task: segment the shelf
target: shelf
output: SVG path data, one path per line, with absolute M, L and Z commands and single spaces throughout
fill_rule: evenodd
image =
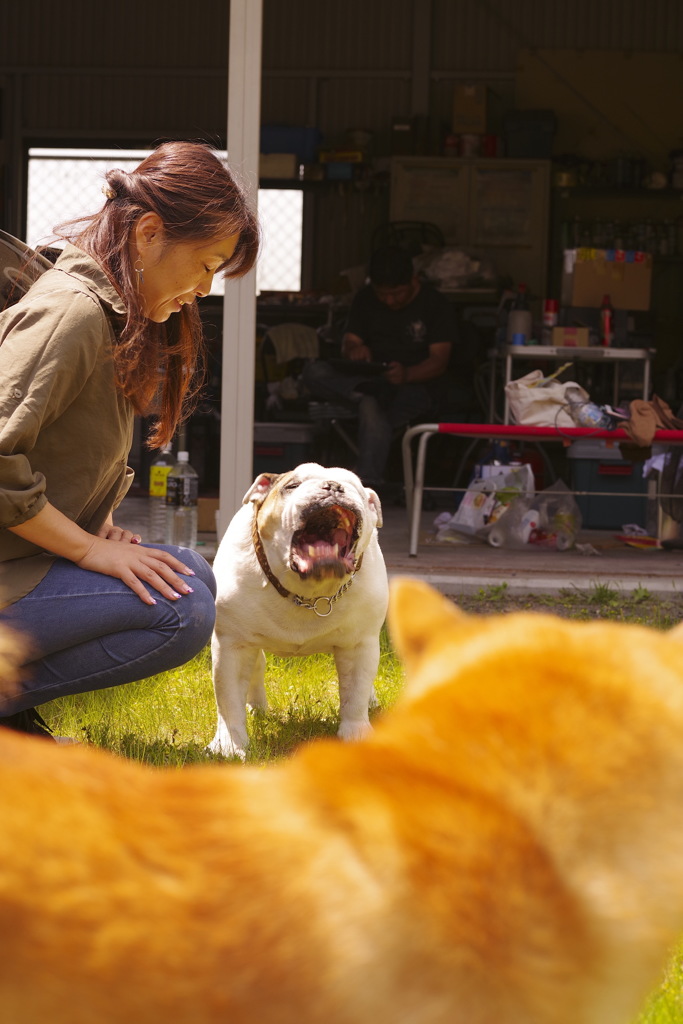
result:
M 605 186 L 575 186 L 571 187 L 557 187 L 553 190 L 555 197 L 565 200 L 582 199 L 591 199 L 602 200 L 606 198 L 613 199 L 636 200 L 643 199 L 648 200 L 683 201 L 683 190 L 670 188 L 661 189 L 629 188 L 621 188 Z

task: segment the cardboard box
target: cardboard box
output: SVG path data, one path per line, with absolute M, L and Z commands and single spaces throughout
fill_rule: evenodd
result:
M 298 177 L 298 163 L 296 154 L 292 153 L 271 153 L 267 154 L 261 153 L 259 159 L 259 175 L 261 178 L 284 179 L 293 179 Z
M 609 295 L 614 308 L 633 311 L 647 311 L 650 305 L 652 270 L 652 255 L 645 252 L 584 248 L 580 249 L 565 250 L 564 255 L 561 302 L 563 306 L 600 308 L 604 295 Z
M 589 328 L 585 327 L 580 327 L 571 326 L 567 327 L 552 327 L 551 345 L 557 347 L 589 347 Z
M 455 85 L 453 98 L 452 131 L 457 134 L 486 134 L 488 129 L 489 113 L 489 101 L 488 88 L 480 83 L 464 83 Z
M 216 533 L 216 513 L 219 507 L 219 498 L 205 498 L 199 497 L 198 502 L 197 529 L 199 533 L 205 532 L 210 533 Z

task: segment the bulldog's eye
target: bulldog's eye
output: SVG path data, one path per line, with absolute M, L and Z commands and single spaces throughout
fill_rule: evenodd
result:
M 283 489 L 288 490 L 292 490 L 298 488 L 300 485 L 300 481 L 296 479 L 292 479 L 286 484 L 285 484 Z

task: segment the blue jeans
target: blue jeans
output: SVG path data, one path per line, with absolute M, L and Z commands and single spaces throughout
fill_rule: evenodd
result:
M 157 603 L 148 606 L 119 579 L 80 568 L 68 560 L 57 559 L 41 582 L 28 594 L 4 611 L 1 620 L 25 636 L 30 646 L 28 661 L 21 670 L 22 681 L 19 693 L 10 698 L 0 698 L 0 718 L 31 708 L 59 697 L 133 682 L 186 663 L 205 646 L 211 636 L 215 619 L 215 582 L 211 568 L 202 556 L 191 550 L 174 546 L 154 545 L 179 557 L 197 575 L 187 578 L 194 592 L 175 600 L 166 599 L 158 591 L 148 588 Z

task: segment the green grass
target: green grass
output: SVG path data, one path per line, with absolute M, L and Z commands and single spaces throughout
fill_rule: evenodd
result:
M 216 716 L 211 676 L 210 653 L 208 648 L 182 668 L 124 686 L 63 698 L 42 706 L 41 713 L 56 734 L 71 737 L 156 766 L 179 766 L 205 762 L 213 757 L 204 750 L 215 732 Z M 250 747 L 247 761 L 262 764 L 290 754 L 301 743 L 318 737 L 335 736 L 338 726 L 338 691 L 336 671 L 331 654 L 301 658 L 279 658 L 268 654 L 266 679 L 270 709 L 249 714 Z M 381 656 L 376 689 L 381 710 L 393 703 L 403 683 L 403 671 L 383 630 L 381 641 Z
M 683 945 L 681 945 L 671 958 L 660 987 L 651 996 L 635 1024 L 680 1024 L 683 1020 Z
M 210 654 L 208 648 L 182 668 L 126 686 L 65 698 L 42 707 L 41 712 L 57 734 L 69 736 L 156 766 L 177 766 L 222 759 L 206 754 L 205 747 L 212 737 L 215 725 L 215 708 L 210 669 Z M 333 658 L 326 655 L 287 659 L 267 655 L 268 711 L 249 714 L 250 747 L 247 762 L 261 765 L 289 755 L 301 743 L 319 737 L 334 736 L 338 723 L 338 692 Z M 570 589 L 552 597 L 511 595 L 505 582 L 456 601 L 467 610 L 484 614 L 518 610 L 546 611 L 577 619 L 606 618 L 666 629 L 683 619 L 683 599 L 660 600 L 641 587 L 627 594 L 598 583 L 588 592 Z M 683 945 L 672 958 L 663 980 L 634 1024 L 683 1024 Z M 404 671 L 383 631 L 380 666 L 376 686 L 381 711 L 393 704 L 404 682 Z

